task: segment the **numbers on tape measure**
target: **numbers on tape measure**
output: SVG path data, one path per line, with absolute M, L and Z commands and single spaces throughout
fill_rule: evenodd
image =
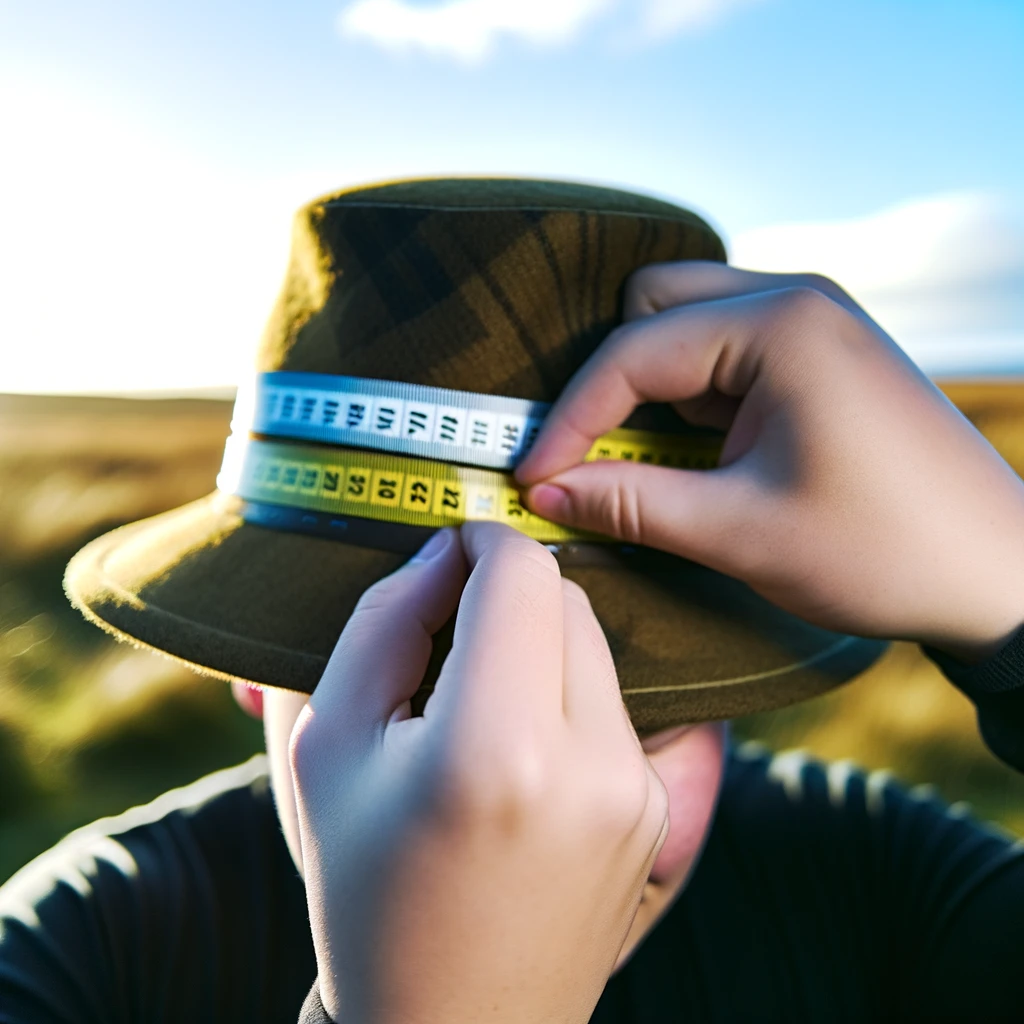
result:
M 399 503 L 399 491 L 404 474 L 378 470 L 373 473 L 370 501 L 371 503 L 395 508 Z
M 442 408 L 438 424 L 436 439 L 447 444 L 461 446 L 464 441 L 465 425 L 462 410 Z
M 340 495 L 345 477 L 345 471 L 344 467 L 334 466 L 324 466 L 322 473 L 322 481 L 320 491 L 321 496 L 326 497 L 336 497 Z
M 431 508 L 433 492 L 433 481 L 427 477 L 416 476 L 409 474 L 406 480 L 406 484 L 401 505 L 405 509 L 415 512 L 417 511 L 424 512 Z
M 345 494 L 347 501 L 364 502 L 368 500 L 367 487 L 370 474 L 370 469 L 359 468 L 350 470 L 347 475 L 345 486 Z
M 362 426 L 366 416 L 367 406 L 365 403 L 357 402 L 349 402 L 347 409 L 345 425 L 348 429 L 357 429 Z
M 463 467 L 446 462 L 355 450 L 311 448 L 292 443 L 250 440 L 245 447 L 240 479 L 231 489 L 246 500 L 269 502 L 303 509 L 430 526 L 454 525 L 468 521 L 502 521 L 542 541 L 560 541 L 582 536 L 577 532 L 542 519 L 523 507 L 514 479 L 501 471 Z M 587 461 L 610 459 L 653 465 L 686 468 L 713 468 L 717 463 L 719 447 L 711 442 L 658 437 L 620 430 L 600 439 L 586 456 Z M 381 419 L 386 410 L 338 406 L 337 415 L 349 417 L 373 415 L 377 423 L 395 430 L 433 431 L 436 437 L 462 438 L 472 445 L 474 436 L 496 431 L 509 445 L 522 444 L 523 431 L 533 427 L 495 414 L 488 419 L 465 414 L 446 423 L 446 413 L 423 420 L 413 402 Z M 292 412 L 297 418 L 305 414 L 300 404 Z
M 678 442 L 664 441 L 665 447 L 645 446 L 603 439 L 594 445 L 583 461 L 601 461 L 605 460 L 626 461 L 671 468 L 694 469 L 712 469 L 718 465 L 719 444 L 691 441 L 685 445 Z
M 439 494 L 438 514 L 445 515 L 453 515 L 462 509 L 462 490 L 461 485 L 442 483 Z
M 491 448 L 491 435 L 495 418 L 493 414 L 477 413 L 471 419 L 471 429 L 469 440 L 471 446 L 487 449 Z

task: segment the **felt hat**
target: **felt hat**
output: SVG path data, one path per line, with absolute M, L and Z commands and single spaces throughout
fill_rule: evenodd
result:
M 298 211 L 285 281 L 256 354 L 257 372 L 288 371 L 382 379 L 550 402 L 619 320 L 624 282 L 633 271 L 649 263 L 693 259 L 725 261 L 724 245 L 702 218 L 669 203 L 621 191 L 567 183 L 508 179 L 430 179 L 358 188 L 322 197 Z M 254 524 L 243 517 L 240 499 L 217 491 L 201 500 L 99 537 L 73 557 L 64 580 L 69 598 L 87 617 L 120 638 L 150 646 L 211 675 L 312 693 L 346 621 L 363 590 L 407 559 L 409 544 L 357 543 Z M 732 579 L 677 557 L 645 549 L 623 552 L 606 548 L 604 558 L 572 557 L 570 544 L 560 558 L 563 574 L 585 587 L 611 646 L 625 702 L 638 732 L 648 732 L 682 722 L 721 718 L 777 707 L 820 694 L 865 669 L 885 645 L 818 629 L 780 610 Z M 418 698 L 421 705 L 450 644 L 450 628 L 437 636 L 432 664 Z

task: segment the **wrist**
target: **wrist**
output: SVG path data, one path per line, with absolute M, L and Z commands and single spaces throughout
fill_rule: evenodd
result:
M 929 602 L 927 594 L 919 595 L 924 608 L 931 602 L 936 613 L 932 619 L 931 629 L 924 630 L 916 640 L 966 664 L 976 664 L 991 658 L 1005 646 L 1024 623 L 1024 564 L 1015 557 L 998 563 L 993 558 L 971 569 L 960 568 L 959 586 L 942 597 L 934 592 Z M 936 599 L 942 603 L 935 607 Z
M 941 635 L 920 640 L 925 644 L 965 664 L 973 665 L 993 657 L 1011 640 L 1024 623 L 1024 608 L 1019 602 L 999 614 L 995 614 L 986 622 L 976 624 L 973 628 L 947 632 Z
M 1024 625 L 1019 625 L 1006 636 L 988 644 L 931 643 L 921 640 L 922 650 L 942 671 L 946 678 L 963 690 L 974 700 L 977 695 L 976 690 L 981 694 L 1019 688 L 1024 681 L 1021 670 L 1024 665 Z
M 1016 632 L 1015 627 L 991 640 L 979 641 L 937 640 L 928 645 L 934 649 L 967 665 L 974 665 L 986 660 L 997 653 L 1006 645 Z M 1020 621 L 1024 623 L 1024 615 Z M 1019 621 L 1017 628 L 1021 625 Z

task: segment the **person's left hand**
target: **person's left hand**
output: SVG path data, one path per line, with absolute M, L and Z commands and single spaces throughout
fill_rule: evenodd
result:
M 368 590 L 345 628 L 325 673 L 292 732 L 290 756 L 298 810 L 303 866 L 323 1004 L 336 1021 L 364 1024 L 450 1024 L 460 1022 L 569 1024 L 588 1021 L 634 920 L 645 884 L 668 830 L 667 791 L 639 744 L 625 710 L 607 643 L 583 590 L 561 577 L 556 561 L 542 546 L 504 526 L 477 523 L 463 528 L 462 537 L 471 572 L 461 598 L 453 646 L 422 718 L 410 718 L 409 699 L 422 680 L 434 633 L 457 607 L 465 571 L 457 533 L 443 530 L 435 548 Z

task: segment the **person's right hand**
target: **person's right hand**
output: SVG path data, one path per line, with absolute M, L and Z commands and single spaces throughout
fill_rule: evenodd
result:
M 707 262 L 652 265 L 633 276 L 627 294 L 625 320 L 578 372 L 550 412 L 537 442 L 515 473 L 533 510 L 546 518 L 677 553 L 743 580 L 774 603 L 818 625 L 853 634 L 918 640 L 971 659 L 993 652 L 1024 620 L 1024 485 L 1000 456 L 884 332 L 833 282 L 816 276 L 759 274 Z M 685 471 L 621 462 L 579 463 L 594 441 L 644 401 L 670 402 L 688 422 L 728 430 L 717 470 Z

